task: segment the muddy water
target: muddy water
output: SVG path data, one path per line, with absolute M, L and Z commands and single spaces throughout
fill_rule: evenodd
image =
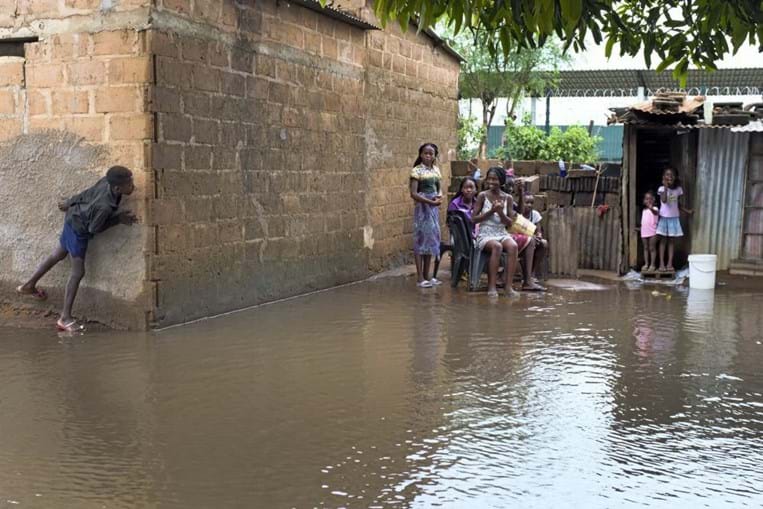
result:
M 760 507 L 763 503 L 763 293 L 736 294 L 719 289 L 712 300 L 686 290 L 637 290 L 621 286 L 602 291 L 574 292 L 561 289 L 511 302 L 442 289 L 415 292 L 409 279 L 392 279 L 347 287 L 198 324 L 148 335 L 101 333 L 63 339 L 46 332 L 0 331 L 0 507 L 159 508 L 400 507 L 495 508 Z

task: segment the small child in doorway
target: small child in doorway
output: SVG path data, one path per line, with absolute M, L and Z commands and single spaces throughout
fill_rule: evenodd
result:
M 46 300 L 47 294 L 36 286 L 39 280 L 51 269 L 68 255 L 71 259 L 71 273 L 66 286 L 63 309 L 56 325 L 60 331 L 73 332 L 83 330 L 83 326 L 72 317 L 72 307 L 81 281 L 85 273 L 85 257 L 89 241 L 96 234 L 118 224 L 132 225 L 138 219 L 129 211 L 117 212 L 122 196 L 131 194 L 135 190 L 131 171 L 121 166 L 113 166 L 107 172 L 95 185 L 76 195 L 58 204 L 59 209 L 66 213 L 63 229 L 56 249 L 39 267 L 27 282 L 16 289 L 18 293 L 32 296 L 40 300 Z
M 644 252 L 644 265 L 641 272 L 647 271 L 654 272 L 657 266 L 657 230 L 659 215 L 659 208 L 655 206 L 656 197 L 652 191 L 645 192 L 643 200 L 643 207 L 640 230 Z
M 659 213 L 659 219 L 656 233 L 660 236 L 659 251 L 660 263 L 659 272 L 674 272 L 673 262 L 675 246 L 675 239 L 684 236 L 680 221 L 680 214 L 681 210 L 691 215 L 691 210 L 681 207 L 679 199 L 684 193 L 676 171 L 669 167 L 663 171 L 662 185 L 657 189 L 661 202 Z M 665 258 L 666 247 L 667 249 L 667 264 Z

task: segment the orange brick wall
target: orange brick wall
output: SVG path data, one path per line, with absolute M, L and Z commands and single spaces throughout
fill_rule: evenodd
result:
M 96 242 L 79 308 L 82 314 L 118 326 L 141 327 L 166 325 L 355 280 L 410 259 L 412 204 L 407 192 L 410 167 L 420 143 L 432 140 L 441 147 L 441 168 L 448 183 L 448 153 L 455 148 L 457 62 L 437 49 L 427 36 L 395 29 L 367 31 L 284 1 L 235 2 L 231 0 L 119 0 L 110 11 L 101 11 L 101 2 L 86 0 L 43 0 L 27 2 L 0 0 L 0 37 L 7 33 L 39 36 L 40 42 L 27 45 L 26 60 L 0 58 L 0 103 L 0 167 L 16 165 L 22 150 L 45 146 L 43 158 L 18 172 L 13 188 L 51 179 L 34 192 L 37 203 L 54 203 L 58 194 L 70 194 L 90 184 L 112 163 L 125 164 L 135 170 L 139 192 L 126 203 L 143 217 L 141 226 L 130 229 L 119 227 Z M 60 228 L 61 215 L 45 205 L 43 217 L 25 209 L 22 222 L 4 225 L 9 232 L 33 231 L 14 249 L 10 260 L 1 261 L 0 295 L 12 295 L 12 286 L 39 262 Z M 49 284 L 54 294 L 62 287 L 66 272 L 64 267 L 53 274 Z M 373 21 L 361 0 L 348 3 L 360 16 Z M 59 17 L 48 33 L 35 21 Z
M 147 110 L 149 85 L 152 80 L 152 60 L 146 50 L 146 32 L 119 29 L 96 32 L 38 33 L 39 42 L 25 44 L 25 58 L 0 56 L 0 168 L 9 170 L 0 172 L 0 197 L 15 213 L 0 220 L 0 230 L 10 233 L 7 239 L 0 234 L 0 245 L 12 255 L 1 262 L 0 300 L 24 306 L 30 302 L 18 302 L 12 289 L 27 277 L 52 249 L 61 230 L 63 216 L 55 206 L 57 200 L 74 194 L 93 184 L 112 164 L 123 164 L 134 171 L 137 191 L 123 203 L 146 221 L 146 190 L 153 188 L 150 154 L 150 143 L 153 137 L 153 117 Z M 142 224 L 129 228 L 119 226 L 97 237 L 91 244 L 86 267 L 87 273 L 75 309 L 78 316 L 118 327 L 145 328 L 152 308 L 151 287 L 147 282 L 144 251 L 151 231 Z M 89 2 L 18 2 L 12 26 L 44 26 L 33 21 L 40 17 L 92 15 Z M 41 283 L 52 295 L 47 306 L 58 307 L 68 273 L 68 263 L 61 263 Z M 0 28 L 8 20 L 7 10 L 1 8 Z

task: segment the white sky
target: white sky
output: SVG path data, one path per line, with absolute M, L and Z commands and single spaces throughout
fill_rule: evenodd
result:
M 612 56 L 608 61 L 605 55 L 605 45 L 596 45 L 591 39 L 588 43 L 585 53 L 570 53 L 572 58 L 570 70 L 620 69 L 646 69 L 646 65 L 642 54 L 637 57 L 620 56 L 618 45 L 613 48 Z M 731 55 L 716 64 L 719 68 L 763 67 L 763 57 L 756 47 L 744 44 L 735 55 Z M 659 65 L 659 56 L 652 54 L 652 69 Z

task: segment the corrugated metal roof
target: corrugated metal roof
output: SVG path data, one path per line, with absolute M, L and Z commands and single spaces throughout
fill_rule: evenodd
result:
M 653 70 L 633 70 L 624 69 L 614 70 L 561 71 L 558 85 L 554 91 L 554 95 L 566 95 L 579 96 L 581 92 L 602 91 L 622 91 L 644 87 L 650 94 L 663 89 L 675 89 L 679 84 L 669 71 L 659 73 Z M 759 89 L 763 87 L 763 67 L 757 68 L 742 68 L 720 69 L 715 71 L 695 70 L 689 70 L 685 89 L 709 89 L 742 88 Z
M 697 159 L 696 192 L 693 208 L 695 212 L 692 222 L 692 254 L 716 254 L 718 258 L 718 270 L 727 270 L 731 261 L 739 256 L 747 160 L 749 148 L 749 133 L 732 133 L 730 129 L 703 129 L 699 134 Z
M 757 120 L 749 123 L 749 124 L 742 126 L 737 126 L 731 127 L 731 132 L 763 132 L 763 120 Z
M 329 4 L 324 7 L 318 0 L 289 0 L 286 2 L 301 6 L 329 17 L 349 24 L 365 30 L 381 30 L 381 27 L 378 26 L 361 19 L 348 12 L 336 8 Z
M 686 96 L 677 111 L 672 111 L 661 109 L 657 103 L 653 100 L 637 103 L 629 107 L 629 109 L 651 114 L 656 115 L 673 115 L 689 113 L 693 113 L 701 107 L 702 107 L 706 98 L 701 96 L 691 97 Z

